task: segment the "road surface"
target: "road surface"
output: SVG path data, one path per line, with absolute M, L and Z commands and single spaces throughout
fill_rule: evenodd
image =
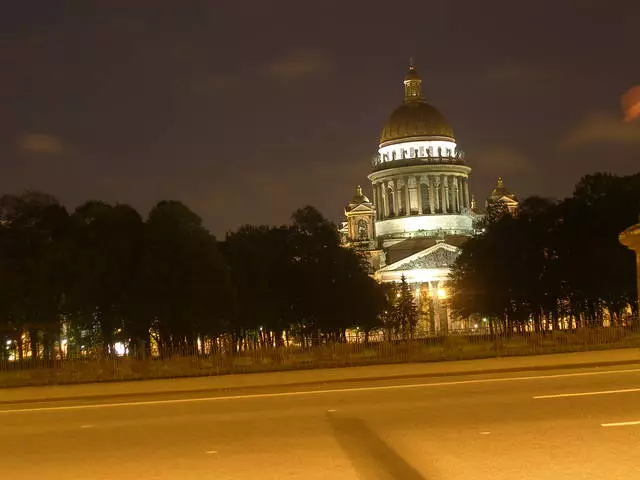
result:
M 269 386 L 194 393 L 181 392 L 29 403 L 0 403 L 0 470 L 3 478 L 92 479 L 428 479 L 539 479 L 640 479 L 640 364 L 566 370 L 425 378 L 375 380 L 299 386 Z

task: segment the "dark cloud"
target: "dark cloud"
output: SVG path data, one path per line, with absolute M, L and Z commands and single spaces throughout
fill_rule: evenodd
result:
M 266 65 L 264 70 L 267 75 L 275 79 L 282 80 L 298 80 L 307 77 L 326 73 L 332 69 L 332 63 L 330 57 L 327 53 L 320 50 L 298 50 L 286 54 L 271 61 Z
M 61 139 L 54 135 L 42 133 L 29 133 L 21 136 L 18 140 L 18 148 L 20 152 L 25 154 L 46 155 L 53 155 L 60 154 L 65 152 L 65 147 Z
M 495 146 L 482 149 L 476 152 L 473 158 L 473 163 L 482 170 L 500 175 L 526 175 L 531 173 L 535 170 L 534 165 L 529 158 L 520 152 L 508 147 Z
M 593 114 L 584 118 L 576 125 L 570 129 L 563 141 L 562 146 L 565 148 L 585 148 L 591 145 L 604 143 L 627 144 L 640 144 L 640 124 L 630 123 L 625 123 L 622 118 L 606 114 Z
M 504 64 L 487 70 L 484 74 L 484 78 L 486 82 L 502 85 L 506 83 L 525 84 L 548 82 L 557 79 L 560 75 L 560 71 L 548 67 L 517 64 Z

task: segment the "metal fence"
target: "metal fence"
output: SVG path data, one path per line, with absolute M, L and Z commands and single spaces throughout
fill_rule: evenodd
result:
M 640 329 L 635 321 L 632 325 L 621 327 L 605 327 L 539 332 L 489 334 L 475 330 L 442 336 L 431 336 L 420 338 L 365 342 L 360 338 L 342 343 L 328 343 L 305 348 L 293 346 L 275 348 L 261 347 L 232 352 L 219 350 L 204 354 L 199 350 L 183 350 L 166 357 L 154 356 L 143 358 L 128 356 L 89 354 L 80 357 L 60 359 L 25 359 L 12 361 L 0 360 L 0 387 L 59 384 L 123 380 L 199 376 L 300 369 L 340 367 L 389 363 L 442 361 L 569 352 L 615 348 L 640 347 Z

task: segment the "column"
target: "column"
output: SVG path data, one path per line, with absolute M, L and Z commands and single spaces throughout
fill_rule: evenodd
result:
M 435 204 L 434 185 L 433 178 L 431 175 L 427 175 L 426 178 L 426 182 L 428 187 L 429 205 L 430 214 L 434 214 L 435 212 Z
M 457 210 L 456 197 L 457 192 L 455 182 L 455 176 L 450 176 L 449 179 L 450 190 L 451 206 L 451 212 L 456 214 Z
M 468 178 L 463 179 L 464 185 L 465 205 L 468 208 L 472 207 L 471 206 L 471 202 L 469 194 L 468 182 Z
M 388 217 L 388 194 L 387 185 L 386 181 L 382 181 L 380 184 L 380 192 L 382 196 L 382 213 L 383 219 L 389 218 Z
M 375 219 L 378 220 L 380 219 L 380 210 L 379 193 L 378 184 L 376 183 L 372 183 L 372 187 L 373 201 L 376 211 L 376 214 Z
M 417 177 L 416 175 L 416 179 L 417 191 L 416 189 L 417 195 L 417 201 L 418 215 L 422 215 L 423 214 L 422 197 L 422 176 L 418 175 Z
M 459 177 L 454 175 L 453 180 L 454 188 L 455 210 L 456 213 L 460 213 L 461 209 L 460 208 L 460 194 L 459 181 Z
M 444 175 L 442 175 L 442 191 L 443 201 L 442 212 L 444 213 L 448 213 L 449 207 L 449 187 L 447 183 L 448 179 L 448 177 Z
M 394 210 L 393 214 L 397 217 L 399 214 L 400 207 L 399 196 L 400 198 L 398 187 L 398 182 L 397 178 L 392 181 L 393 183 L 393 204 Z
M 374 183 L 372 183 L 371 188 L 372 188 L 371 193 L 370 199 L 376 209 L 376 215 L 373 220 L 377 220 L 377 198 L 376 187 Z
M 433 194 L 434 213 L 437 213 L 439 208 L 439 197 L 438 199 L 439 193 L 439 180 L 437 176 L 431 176 L 431 182 Z
M 452 175 L 451 178 L 451 190 L 452 206 L 452 210 L 453 214 L 458 212 L 457 193 L 457 185 L 456 180 L 457 180 L 456 176 Z
M 409 181 L 409 177 L 405 175 L 404 179 L 405 187 L 405 215 L 407 216 L 411 215 L 411 202 L 410 198 Z

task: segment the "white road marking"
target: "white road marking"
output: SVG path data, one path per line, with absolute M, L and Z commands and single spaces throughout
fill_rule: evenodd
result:
M 634 369 L 571 373 L 561 374 L 495 378 L 412 384 L 390 385 L 363 387 L 339 388 L 332 389 L 283 392 L 207 397 L 183 398 L 175 399 L 95 404 L 89 404 L 43 407 L 38 407 L 0 410 L 0 414 L 52 411 L 77 410 L 120 407 L 135 406 L 161 405 L 231 400 L 272 398 L 327 394 L 410 389 L 462 385 L 550 379 L 617 374 L 640 372 L 640 368 Z
M 80 428 L 82 429 L 86 429 L 91 428 L 94 426 L 92 425 L 81 425 Z
M 210 450 L 205 452 L 208 454 L 217 454 L 218 452 L 214 450 Z
M 332 413 L 337 411 L 334 409 L 330 409 L 329 408 L 328 412 Z
M 640 421 L 631 421 L 627 422 L 606 423 L 601 424 L 602 427 L 616 427 L 625 426 L 640 425 Z
M 488 435 L 492 432 L 486 431 L 484 431 L 479 433 L 482 435 Z
M 633 388 L 631 389 L 626 389 L 610 390 L 602 391 L 582 392 L 562 394 L 555 394 L 535 396 L 532 398 L 537 399 L 545 399 L 558 398 L 573 397 L 586 396 L 603 395 L 610 394 L 623 393 L 640 392 L 640 388 Z

